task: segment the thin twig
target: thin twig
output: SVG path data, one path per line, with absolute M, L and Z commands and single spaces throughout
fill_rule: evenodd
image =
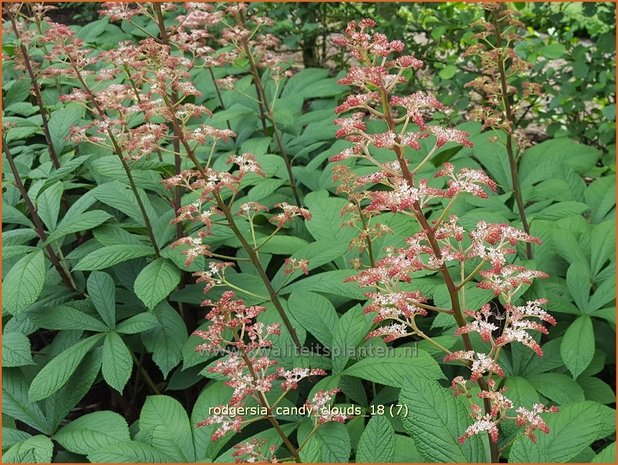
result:
M 17 24 L 14 16 L 10 15 L 10 21 L 20 48 L 26 69 L 30 77 L 36 101 L 41 115 L 43 132 L 48 146 L 49 155 L 53 165 L 57 169 L 59 169 L 61 165 L 52 140 L 48 124 L 49 118 L 46 108 L 44 104 L 36 76 L 32 67 L 29 52 L 21 40 Z
M 497 62 L 498 72 L 500 76 L 500 81 L 501 95 L 504 107 L 504 116 L 511 126 L 506 132 L 506 140 L 505 145 L 508 157 L 513 191 L 519 215 L 524 230 L 528 235 L 530 232 L 530 227 L 526 216 L 524 203 L 521 191 L 518 170 L 518 164 L 514 153 L 512 136 L 516 123 L 512 113 L 505 67 L 504 62 L 504 56 L 502 48 L 502 31 L 497 16 L 499 10 L 496 9 L 491 11 L 498 53 Z M 526 242 L 526 255 L 529 260 L 533 258 L 531 242 Z

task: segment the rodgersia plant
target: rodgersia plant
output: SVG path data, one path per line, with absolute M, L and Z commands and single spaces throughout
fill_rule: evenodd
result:
M 460 443 L 475 434 L 488 433 L 493 461 L 498 461 L 500 451 L 512 443 L 499 443 L 501 424 L 513 420 L 531 440 L 535 440 L 535 430 L 549 431 L 540 414 L 557 408 L 535 404 L 532 411 L 513 404 L 499 380 L 505 375 L 499 358 L 504 347 L 512 343 L 523 344 L 542 357 L 542 352 L 534 333 L 548 334 L 544 322 L 555 324 L 555 320 L 542 307 L 544 299 L 523 301 L 521 295 L 532 280 L 547 275 L 513 263 L 518 244 L 539 243 L 538 239 L 507 224 L 491 224 L 481 221 L 467 230 L 451 211 L 456 201 L 465 195 L 486 198 L 497 186 L 483 171 L 457 167 L 447 162 L 438 171 L 429 168 L 440 148 L 449 143 L 472 146 L 465 131 L 431 123 L 431 113 L 443 110 L 443 105 L 428 93 L 420 91 L 407 95 L 397 95 L 397 86 L 407 83 L 409 74 L 423 67 L 423 63 L 412 56 L 398 55 L 405 48 L 403 43 L 372 32 L 374 20 L 367 19 L 351 23 L 336 43 L 349 51 L 356 62 L 339 82 L 357 89 L 336 110 L 343 115 L 334 122 L 340 127 L 336 135 L 351 142 L 351 146 L 330 160 L 345 163 L 334 170 L 352 204 L 344 212 L 354 212 L 353 221 L 361 232 L 356 243 L 369 252 L 369 262 L 351 279 L 366 289 L 369 303 L 364 311 L 373 315 L 374 328 L 366 338 L 382 337 L 387 342 L 418 336 L 443 352 L 444 362 L 456 362 L 467 367 L 468 375 L 455 377 L 452 384 L 456 395 L 464 394 L 470 402 L 471 425 L 460 433 Z M 371 222 L 376 213 L 386 211 L 404 215 L 418 224 L 419 232 L 405 239 L 405 245 L 390 248 L 378 259 L 371 245 L 378 227 Z M 420 329 L 420 321 L 432 313 L 450 315 L 458 325 L 453 335 L 461 337 L 461 349 L 451 350 Z M 449 309 L 429 304 L 432 298 L 414 289 L 414 277 L 436 272 L 445 284 L 450 300 Z M 464 291 L 468 282 L 493 291 L 497 298 L 479 308 L 467 308 Z M 474 395 L 470 386 L 477 383 L 480 389 Z M 475 398 L 482 400 L 481 407 Z
M 302 69 L 287 61 L 301 55 L 281 45 L 281 25 L 259 15 L 264 5 L 189 3 L 104 3 L 100 20 L 84 27 L 54 23 L 51 6 L 10 4 L 6 9 L 3 50 L 3 310 L 3 461 L 180 462 L 436 462 L 533 461 L 542 456 L 561 463 L 612 454 L 610 421 L 615 394 L 599 372 L 604 355 L 611 364 L 614 307 L 611 177 L 602 175 L 594 149 L 560 140 L 526 150 L 521 159 L 521 176 L 542 202 L 529 209 L 532 229 L 545 243 L 518 228 L 510 198 L 507 165 L 487 136 L 516 135 L 502 114 L 502 80 L 495 59 L 502 56 L 510 104 L 521 102 L 518 72 L 525 70 L 511 50 L 510 33 L 517 24 L 499 9 L 488 11 L 482 65 L 496 79 L 475 81 L 487 101 L 485 127 L 498 132 L 479 134 L 482 124 L 443 127 L 450 109 L 431 93 L 413 89 L 417 74 L 431 77 L 423 62 L 404 52 L 404 43 L 373 32 L 374 21 L 352 22 L 337 40 L 352 67 L 333 79 L 327 69 Z M 560 180 L 542 173 L 565 160 Z M 500 23 L 501 52 L 491 34 L 494 19 Z M 534 245 L 536 263 L 524 260 L 526 247 Z M 536 170 L 537 157 L 547 148 L 548 159 Z M 573 194 L 565 203 L 553 192 Z

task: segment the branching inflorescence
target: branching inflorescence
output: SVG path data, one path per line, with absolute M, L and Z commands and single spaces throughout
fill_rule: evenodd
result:
M 489 19 L 477 21 L 474 26 L 481 30 L 474 36 L 480 41 L 465 52 L 466 56 L 478 58 L 482 74 L 465 85 L 474 89 L 485 99 L 484 105 L 480 105 L 471 112 L 474 117 L 482 121 L 484 129 L 489 128 L 494 130 L 505 147 L 509 162 L 512 188 L 515 202 L 524 231 L 529 233 L 530 229 L 525 210 L 525 204 L 522 195 L 518 171 L 518 149 L 524 149 L 530 142 L 517 125 L 534 104 L 525 109 L 523 104 L 528 100 L 534 102 L 540 96 L 541 86 L 537 83 L 529 82 L 522 79 L 523 73 L 531 68 L 530 64 L 519 57 L 511 45 L 514 41 L 522 40 L 516 30 L 524 28 L 523 24 L 513 16 L 513 12 L 498 3 L 488 3 L 483 6 L 488 12 Z M 532 259 L 532 245 L 526 244 L 527 258 Z
M 538 404 L 531 410 L 516 406 L 505 396 L 498 379 L 505 375 L 498 359 L 502 348 L 509 343 L 520 342 L 542 356 L 541 348 L 532 332 L 547 334 L 543 321 L 555 325 L 555 320 L 540 307 L 546 302 L 542 299 L 520 303 L 519 297 L 532 280 L 547 275 L 511 263 L 517 252 L 517 244 L 539 243 L 538 239 L 507 224 L 491 224 L 481 221 L 468 231 L 450 211 L 455 201 L 466 194 L 485 199 L 497 186 L 483 171 L 464 168 L 457 170 L 453 164 L 445 163 L 431 179 L 421 175 L 429 172 L 428 165 L 441 147 L 448 143 L 473 146 L 466 132 L 429 123 L 432 112 L 444 110 L 444 106 L 429 94 L 422 92 L 401 96 L 395 94 L 396 86 L 407 83 L 408 75 L 424 65 L 413 56 L 390 57 L 404 49 L 403 42 L 389 40 L 380 33 L 369 33 L 375 22 L 366 18 L 358 23 L 351 22 L 336 43 L 348 49 L 357 63 L 339 83 L 358 88 L 359 93 L 351 95 L 336 110 L 347 114 L 335 121 L 339 126 L 338 136 L 353 143 L 330 161 L 346 163 L 335 168 L 336 179 L 342 182 L 341 191 L 348 193 L 351 204 L 346 211 L 356 211 L 355 222 L 362 222 L 358 243 L 365 250 L 372 250 L 371 242 L 376 230 L 383 230 L 370 222 L 377 212 L 389 211 L 408 216 L 419 225 L 420 231 L 407 239 L 404 246 L 390 248 L 382 258 L 375 259 L 373 249 L 369 265 L 349 279 L 370 290 L 365 295 L 371 300 L 365 311 L 374 314 L 375 327 L 367 337 L 383 337 L 385 342 L 417 335 L 445 352 L 444 362 L 461 362 L 471 370 L 469 380 L 460 375 L 452 381 L 456 394 L 465 393 L 469 399 L 474 422 L 460 437 L 461 442 L 472 435 L 487 431 L 492 445 L 492 460 L 497 461 L 498 426 L 505 420 L 514 420 L 533 441 L 535 429 L 547 432 L 547 426 L 539 415 L 551 409 Z M 463 350 L 451 351 L 418 328 L 417 320 L 433 311 L 453 315 L 457 324 L 456 336 L 461 336 Z M 451 308 L 439 308 L 427 303 L 432 299 L 413 288 L 415 274 L 437 272 L 443 279 L 449 294 Z M 465 285 L 478 278 L 478 286 L 493 291 L 504 313 L 499 316 L 491 302 L 477 309 L 465 308 Z M 481 388 L 478 397 L 483 400 L 484 409 L 474 402 L 469 391 L 469 382 L 477 382 Z M 469 336 L 477 332 L 485 345 L 479 350 Z M 368 165 L 378 168 L 369 174 L 356 175 L 354 168 L 361 167 L 366 174 Z

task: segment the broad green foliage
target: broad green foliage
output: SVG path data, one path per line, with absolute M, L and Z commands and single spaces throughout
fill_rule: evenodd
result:
M 245 18 L 266 16 L 274 21 L 258 29 L 282 41 L 263 56 L 258 46 L 256 67 L 229 42 L 221 46 L 223 22 L 213 20 L 211 35 L 190 38 L 201 47 L 196 55 L 179 49 L 178 16 L 192 12 L 182 3 L 161 11 L 165 38 L 154 6 L 116 19 L 87 6 L 69 27 L 90 57 L 81 83 L 42 36 L 55 29 L 26 6 L 18 12 L 19 38 L 5 15 L 3 36 L 2 461 L 8 463 L 227 463 L 248 458 L 246 444 L 259 445 L 258 461 L 294 461 L 288 441 L 303 463 L 489 462 L 496 447 L 502 462 L 615 462 L 616 189 L 615 162 L 615 5 L 608 3 L 509 3 L 527 27 L 510 47 L 532 67 L 512 79 L 514 101 L 527 109 L 517 124 L 527 143 L 516 147 L 514 178 L 502 130 L 487 130 L 470 116 L 474 104 L 491 105 L 466 85 L 479 75 L 479 64 L 462 53 L 479 42 L 470 25 L 489 14 L 477 5 L 465 3 L 301 3 L 251 4 Z M 498 186 L 485 198 L 464 193 L 451 204 L 448 197 L 431 199 L 420 214 L 429 224 L 453 214 L 468 232 L 482 221 L 523 228 L 522 214 L 539 243 L 514 245 L 506 263 L 546 272 L 547 278 L 524 283 L 511 299 L 519 306 L 541 298 L 556 321 L 547 334 L 535 333 L 527 345 L 512 343 L 493 353 L 505 373 L 488 375 L 515 405 L 529 410 L 539 403 L 560 410 L 541 414 L 550 432 L 534 431 L 533 443 L 514 424 L 500 423 L 498 444 L 492 447 L 485 431 L 459 441 L 472 423 L 471 404 L 485 408 L 477 383 L 455 397 L 451 380 L 471 374 L 461 361 L 444 362 L 445 353 L 468 350 L 456 329 L 474 320 L 456 321 L 452 293 L 439 267 L 412 272 L 400 290 L 426 296 L 427 316 L 416 315 L 417 335 L 386 342 L 370 333 L 384 326 L 370 306 L 373 293 L 384 293 L 383 309 L 394 309 L 379 281 L 363 287 L 352 280 L 423 232 L 413 213 L 381 208 L 368 221 L 385 227 L 367 243 L 357 214 L 371 202 L 365 195 L 356 206 L 344 187 L 351 178 L 376 173 L 367 158 L 353 157 L 333 164 L 328 160 L 353 146 L 337 134 L 336 109 L 354 90 L 337 82 L 359 61 L 330 43 L 349 20 L 374 17 L 377 31 L 405 42 L 405 52 L 424 61 L 421 70 L 403 69 L 403 93 L 429 91 L 448 107 L 426 122 L 466 131 L 472 146 L 438 142 L 434 134 L 418 140 L 419 150 L 406 146 L 402 156 L 431 189 L 448 189 L 447 180 L 433 175 L 451 164 L 455 170 L 483 170 Z M 229 384 L 237 358 L 216 350 L 241 338 L 258 342 L 271 325 L 278 325 L 265 353 L 276 364 L 257 371 L 276 380 L 263 394 L 244 395 Z M 462 311 L 478 312 L 485 305 L 500 317 L 510 302 L 481 285 L 478 275 L 458 288 Z M 249 408 L 266 404 L 284 408 L 256 421 L 247 414 L 241 427 L 202 424 L 220 406 L 235 406 L 239 395 Z M 245 316 L 239 335 L 212 316 L 231 291 L 260 316 Z M 109 70 L 121 43 L 148 44 L 151 36 L 156 52 L 140 50 L 145 80 L 133 68 Z M 332 390 L 324 405 L 351 412 L 344 422 L 297 410 Z M 200 168 L 216 170 L 207 182 L 228 182 L 219 175 L 239 176 L 214 197 L 198 181 Z M 480 260 L 476 257 L 444 267 L 453 280 L 475 273 Z M 115 147 L 92 102 L 82 86 L 97 92 L 121 153 Z M 280 370 L 314 370 L 286 391 Z M 388 149 L 371 146 L 365 154 L 384 164 L 395 160 Z M 541 95 L 524 103 L 522 81 L 540 84 Z M 164 127 L 165 137 L 132 138 L 147 125 Z M 379 114 L 363 129 L 371 136 L 389 130 Z M 469 341 L 475 351 L 489 352 L 490 344 L 472 330 Z M 218 323 L 225 326 L 221 344 L 202 345 Z M 169 67 L 159 55 L 169 39 L 175 66 Z M 505 323 L 503 316 L 491 321 L 494 340 Z M 23 64 L 22 44 L 33 65 L 34 80 Z M 178 126 L 159 91 L 174 102 Z M 362 195 L 391 189 L 376 182 Z M 156 72 L 164 84 L 153 91 L 151 79 Z M 189 184 L 168 181 L 192 172 Z M 66 4 L 59 11 L 68 13 L 85 6 Z M 72 22 L 51 9 L 44 16 Z M 192 68 L 178 58 L 196 59 Z M 200 130 L 218 135 L 200 139 Z M 132 109 L 125 122 L 117 115 Z M 403 118 L 390 128 L 401 130 Z M 254 160 L 263 173 L 250 169 Z M 118 87 L 101 97 L 110 84 Z M 437 150 L 422 163 L 435 143 Z
M 405 430 L 412 436 L 419 451 L 426 462 L 487 462 L 486 448 L 478 436 L 471 441 L 467 441 L 463 444 L 459 444 L 457 431 L 461 431 L 463 425 L 467 425 L 468 421 L 465 407 L 460 398 L 454 398 L 451 393 L 434 381 L 429 381 L 414 379 L 402 388 L 399 400 L 401 404 L 409 406 L 409 410 L 402 420 Z

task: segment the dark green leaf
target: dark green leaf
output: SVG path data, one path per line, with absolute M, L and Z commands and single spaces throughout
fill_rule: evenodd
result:
M 562 359 L 574 378 L 575 379 L 586 369 L 594 357 L 595 347 L 595 338 L 591 318 L 588 316 L 580 316 L 569 326 L 563 338 L 560 349 Z
M 95 271 L 90 274 L 87 283 L 87 287 L 90 298 L 97 311 L 103 320 L 110 329 L 114 329 L 116 322 L 115 310 L 116 300 L 116 292 L 114 280 L 109 274 L 103 272 Z
M 104 335 L 97 334 L 80 341 L 62 352 L 51 360 L 36 376 L 32 382 L 28 392 L 29 398 L 32 402 L 47 398 L 59 389 L 65 384 L 76 369 L 79 364 L 86 355 Z
M 74 453 L 85 455 L 93 453 L 108 447 L 119 442 L 128 441 L 130 437 L 129 429 L 126 421 L 122 416 L 117 413 L 109 411 L 100 411 L 83 415 L 62 428 L 54 435 L 54 439 L 66 449 Z
M 45 260 L 43 250 L 38 250 L 27 255 L 20 259 L 8 272 L 5 276 L 3 282 L 2 304 L 3 309 L 16 316 L 36 301 L 42 291 L 45 279 Z
M 33 364 L 31 353 L 31 348 L 30 341 L 26 335 L 18 332 L 5 333 L 2 337 L 2 368 L 16 367 Z
M 407 386 L 402 389 L 399 399 L 401 405 L 407 406 L 407 415 L 402 417 L 403 426 L 414 440 L 419 452 L 427 462 L 484 462 L 488 460 L 483 444 L 479 436 L 474 436 L 462 443 L 457 440 L 465 431 L 471 422 L 465 407 L 460 398 L 455 398 L 450 390 L 444 388 L 434 381 L 412 378 Z
M 159 258 L 146 266 L 137 277 L 134 284 L 134 289 L 136 294 L 145 304 L 147 308 L 152 309 L 175 289 L 180 281 L 181 273 L 179 269 L 169 260 L 163 258 Z
M 108 384 L 121 394 L 132 373 L 133 362 L 131 354 L 128 348 L 120 336 L 114 332 L 109 332 L 106 337 L 103 345 L 102 368 L 102 373 L 105 380 Z
M 389 463 L 393 462 L 395 451 L 395 432 L 389 420 L 384 415 L 371 418 L 360 438 L 357 449 L 356 463 Z
M 126 245 L 113 245 L 100 248 L 92 252 L 78 262 L 74 269 L 82 271 L 88 271 L 101 270 L 135 258 L 139 258 L 147 256 L 154 255 L 152 247 L 148 246 Z

